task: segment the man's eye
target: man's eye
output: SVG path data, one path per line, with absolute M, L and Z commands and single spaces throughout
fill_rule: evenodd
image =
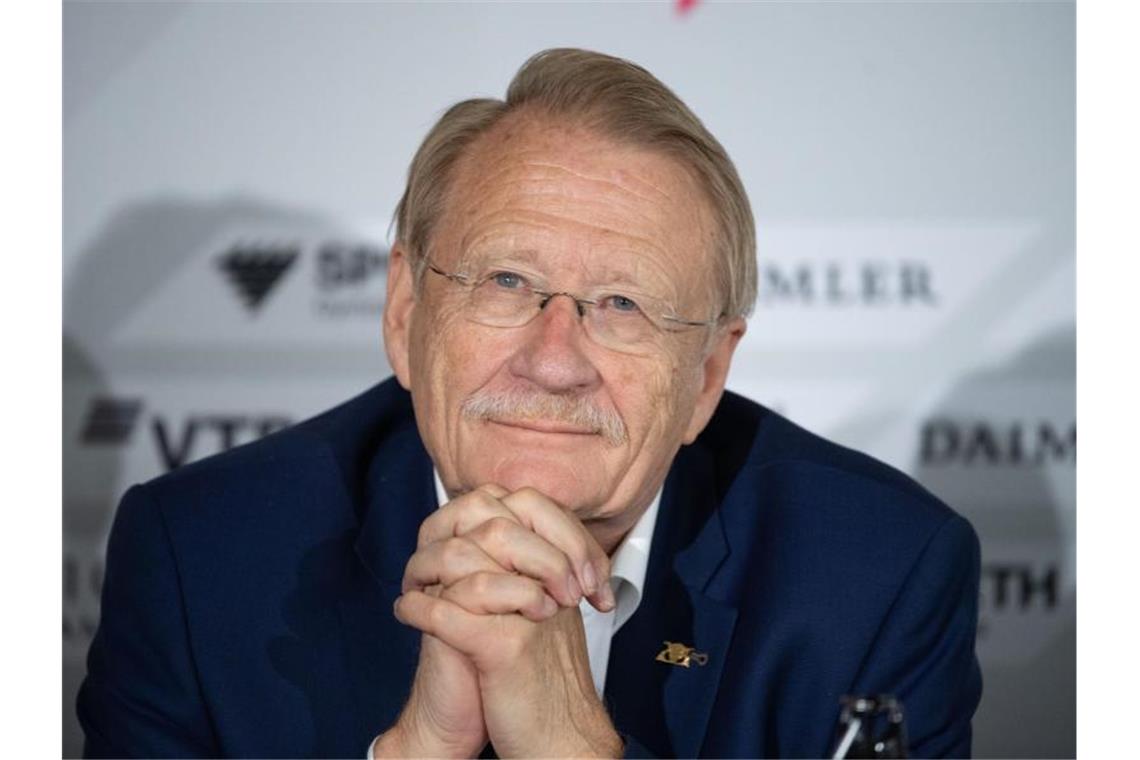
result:
M 603 303 L 606 308 L 610 308 L 617 312 L 630 313 L 636 313 L 640 311 L 639 305 L 632 299 L 628 297 L 620 295 L 612 295 L 604 298 Z
M 507 271 L 501 271 L 491 275 L 488 279 L 496 285 L 505 289 L 519 289 L 526 286 L 526 280 L 520 275 L 516 273 Z

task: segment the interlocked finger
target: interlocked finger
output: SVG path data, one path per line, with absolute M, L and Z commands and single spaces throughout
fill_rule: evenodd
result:
M 559 610 L 557 602 L 545 592 L 541 584 L 533 579 L 513 574 L 479 572 L 465 577 L 443 590 L 439 597 L 454 602 L 470 613 L 479 614 L 509 614 L 518 613 L 535 622 L 546 620 Z
M 514 514 L 500 499 L 509 492 L 494 484 L 484 486 L 462 495 L 443 505 L 424 520 L 420 527 L 417 542 L 418 548 L 433 542 L 457 536 L 462 536 L 484 522 L 497 517 L 518 521 Z
M 582 596 L 582 591 L 570 559 L 559 549 L 542 537 L 512 520 L 503 518 L 494 518 L 481 524 L 457 540 L 469 540 L 506 570 L 519 573 L 541 582 L 546 591 L 561 605 L 566 607 L 577 606 Z
M 510 572 L 491 557 L 475 542 L 467 538 L 454 537 L 426 545 L 415 552 L 407 563 L 401 586 L 402 593 L 412 590 L 422 590 L 437 584 L 448 586 L 473 573 L 488 572 Z
M 469 656 L 477 655 L 482 648 L 491 643 L 488 639 L 493 630 L 486 625 L 488 618 L 469 613 L 464 608 L 452 601 L 433 597 L 416 590 L 410 590 L 397 598 L 393 610 L 396 618 L 402 623 L 418 629 L 424 633 L 435 637 L 452 647 Z

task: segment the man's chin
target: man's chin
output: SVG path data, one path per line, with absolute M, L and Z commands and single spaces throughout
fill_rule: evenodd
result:
M 529 456 L 522 460 L 518 459 L 497 462 L 486 470 L 486 482 L 492 482 L 512 492 L 527 488 L 533 488 L 565 508 L 578 513 L 591 510 L 596 504 L 598 497 L 597 485 L 602 476 L 594 467 L 583 466 L 582 462 L 563 459 L 559 461 L 552 457 L 543 461 Z

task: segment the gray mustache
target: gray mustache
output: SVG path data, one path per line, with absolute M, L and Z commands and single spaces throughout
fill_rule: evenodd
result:
M 585 397 L 513 392 L 486 392 L 468 397 L 461 406 L 461 414 L 468 419 L 496 421 L 543 420 L 560 422 L 587 429 L 602 436 L 609 445 L 616 446 L 626 443 L 627 432 L 623 422 L 614 411 L 598 407 Z

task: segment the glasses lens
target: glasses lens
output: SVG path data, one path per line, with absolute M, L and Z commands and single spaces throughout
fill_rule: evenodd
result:
M 669 323 L 658 324 L 649 313 L 668 313 L 668 307 L 649 298 L 634 299 L 623 295 L 602 295 L 577 302 L 584 307 L 584 326 L 593 341 L 610 349 L 628 354 L 647 355 L 660 351 L 670 343 L 683 338 L 685 333 L 699 331 L 679 330 Z M 472 278 L 465 310 L 467 318 L 476 323 L 496 327 L 519 327 L 525 325 L 538 314 L 544 302 L 551 297 L 544 291 L 537 291 L 525 275 L 503 270 Z
M 614 307 L 611 303 L 604 301 L 595 306 L 591 314 L 591 326 L 595 335 L 606 343 L 627 346 L 631 349 L 648 348 L 658 340 L 658 329 L 640 309 L 625 311 Z
M 468 311 L 469 317 L 474 321 L 491 326 L 509 327 L 522 325 L 537 312 L 538 298 L 530 287 L 520 275 L 508 272 L 499 272 L 483 279 L 470 292 Z
M 587 323 L 590 333 L 597 342 L 613 349 L 627 353 L 646 354 L 660 348 L 664 335 L 639 306 L 625 297 L 618 296 L 601 298 L 587 313 Z

